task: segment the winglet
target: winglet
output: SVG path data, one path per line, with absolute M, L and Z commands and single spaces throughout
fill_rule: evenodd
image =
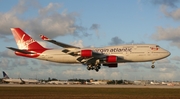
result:
M 51 40 L 49 38 L 43 35 L 40 35 L 40 38 L 43 40 Z

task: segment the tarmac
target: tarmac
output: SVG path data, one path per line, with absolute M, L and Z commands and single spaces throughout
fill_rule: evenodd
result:
M 174 86 L 160 85 L 56 85 L 42 84 L 0 84 L 0 87 L 77 87 L 92 88 L 175 88 L 180 89 L 180 86 Z

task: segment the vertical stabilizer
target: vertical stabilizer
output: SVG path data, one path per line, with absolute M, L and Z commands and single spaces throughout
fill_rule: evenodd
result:
M 37 42 L 33 39 L 27 34 L 22 30 L 19 28 L 11 28 L 11 30 L 13 34 L 17 44 L 18 48 L 21 49 L 29 50 L 36 49 L 46 49 L 43 47 Z
M 8 75 L 3 71 L 3 78 L 5 79 L 9 79 Z

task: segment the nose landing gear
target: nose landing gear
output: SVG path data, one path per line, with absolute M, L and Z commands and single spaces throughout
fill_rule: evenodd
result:
M 152 61 L 152 65 L 151 68 L 155 68 L 155 64 L 154 66 L 155 61 Z
M 151 68 L 155 68 L 155 65 L 152 65 Z

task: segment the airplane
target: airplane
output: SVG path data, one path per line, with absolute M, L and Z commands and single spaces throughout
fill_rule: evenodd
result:
M 16 79 L 10 78 L 3 70 L 3 80 L 2 78 L 3 82 L 10 83 L 15 83 L 24 84 L 24 82 L 20 79 Z
M 66 83 L 67 82 L 57 81 L 50 81 L 46 83 L 49 84 L 61 84 L 62 85 Z
M 43 60 L 60 63 L 66 63 L 70 64 L 77 63 L 82 64 L 87 66 L 87 70 L 95 70 L 98 72 L 101 67 L 102 66 L 106 66 L 110 68 L 114 68 L 118 67 L 118 63 L 135 62 L 145 62 L 152 61 L 152 66 L 150 67 L 154 68 L 155 67 L 154 63 L 158 60 L 168 57 L 170 54 L 170 52 L 162 48 L 158 45 L 154 44 L 133 44 L 123 45 L 111 46 L 95 48 L 82 48 L 75 46 L 56 41 L 56 40 L 49 39 L 49 38 L 43 35 L 40 35 L 41 39 L 59 46 L 63 48 L 59 49 L 46 48 L 42 46 L 37 42 L 21 29 L 19 28 L 11 28 L 12 34 L 13 34 L 18 47 L 19 48 L 7 47 L 7 48 L 12 50 L 15 51 L 16 55 L 30 58 L 34 58 L 38 59 Z
M 97 81 L 94 81 L 90 82 L 90 84 L 95 85 L 103 85 L 107 84 L 107 82 Z
M 80 84 L 82 82 L 74 81 L 62 81 L 56 80 L 58 81 L 50 81 L 46 83 L 49 84 L 56 84 L 59 85 L 57 84 L 63 85 L 76 84 Z
M 159 85 L 161 83 L 154 82 L 150 82 L 151 85 Z
M 10 78 L 3 70 L 3 82 L 12 83 L 25 84 L 25 83 L 32 84 L 37 84 L 40 82 L 38 80 L 28 79 L 24 79 L 20 78 L 18 79 Z

